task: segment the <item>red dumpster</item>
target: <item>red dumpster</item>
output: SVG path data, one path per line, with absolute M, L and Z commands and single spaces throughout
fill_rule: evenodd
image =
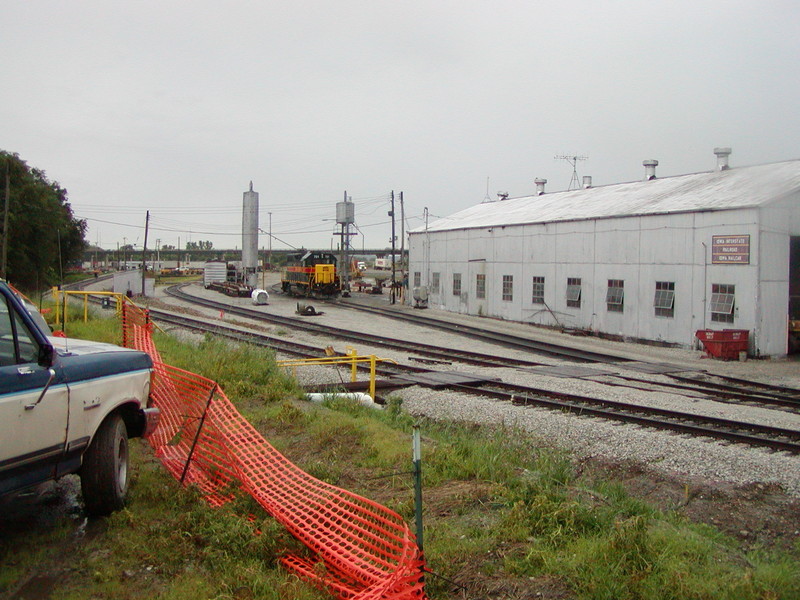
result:
M 739 359 L 739 352 L 747 352 L 749 339 L 749 330 L 727 329 L 721 331 L 717 330 L 698 330 L 695 335 L 702 343 L 708 355 L 716 358 L 727 359 Z

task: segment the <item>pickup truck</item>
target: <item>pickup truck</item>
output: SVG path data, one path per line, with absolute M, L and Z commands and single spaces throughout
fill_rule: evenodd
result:
M 105 515 L 123 507 L 128 487 L 128 438 L 147 435 L 157 426 L 159 411 L 148 406 L 152 361 L 146 353 L 107 344 L 55 337 L 40 314 L 4 281 L 0 279 L 0 496 L 8 496 L 72 473 L 79 474 L 85 509 L 90 515 Z

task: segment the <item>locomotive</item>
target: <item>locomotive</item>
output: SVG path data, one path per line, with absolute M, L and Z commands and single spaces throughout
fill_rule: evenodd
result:
M 336 267 L 337 259 L 332 253 L 307 251 L 305 252 L 287 255 L 287 262 L 282 272 L 281 279 L 281 288 L 284 293 L 300 296 L 313 297 L 327 297 L 339 295 L 341 287 Z

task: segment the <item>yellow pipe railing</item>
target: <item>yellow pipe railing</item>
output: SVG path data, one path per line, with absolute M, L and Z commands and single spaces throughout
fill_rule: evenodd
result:
M 356 349 L 348 346 L 344 356 L 338 356 L 330 355 L 326 357 L 303 359 L 296 359 L 277 361 L 278 365 L 284 367 L 292 367 L 294 373 L 296 367 L 308 365 L 351 365 L 351 382 L 357 382 L 357 372 L 358 364 L 364 363 L 368 363 L 370 372 L 369 394 L 374 400 L 376 389 L 376 364 L 379 362 L 389 362 L 397 364 L 395 360 L 378 358 L 374 355 L 359 355 Z
M 66 302 L 69 297 L 83 298 L 83 321 L 88 322 L 88 304 L 90 296 L 98 296 L 112 298 L 115 300 L 115 313 L 118 318 L 121 317 L 123 303 L 127 303 L 139 310 L 143 309 L 135 304 L 132 299 L 125 294 L 113 292 L 103 291 L 63 290 L 53 287 L 52 290 L 52 296 L 55 302 L 55 324 L 60 325 L 62 330 L 66 330 L 67 317 Z

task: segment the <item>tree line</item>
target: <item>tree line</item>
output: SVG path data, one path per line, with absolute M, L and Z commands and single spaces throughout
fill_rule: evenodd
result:
M 71 261 L 80 260 L 86 243 L 84 238 L 87 227 L 85 220 L 76 218 L 69 203 L 67 191 L 56 182 L 51 182 L 43 170 L 30 166 L 16 154 L 0 150 L 0 193 L 3 216 L 0 224 L 3 228 L 3 257 L 0 266 L 0 275 L 20 288 L 29 290 L 38 289 L 60 282 L 63 270 Z

